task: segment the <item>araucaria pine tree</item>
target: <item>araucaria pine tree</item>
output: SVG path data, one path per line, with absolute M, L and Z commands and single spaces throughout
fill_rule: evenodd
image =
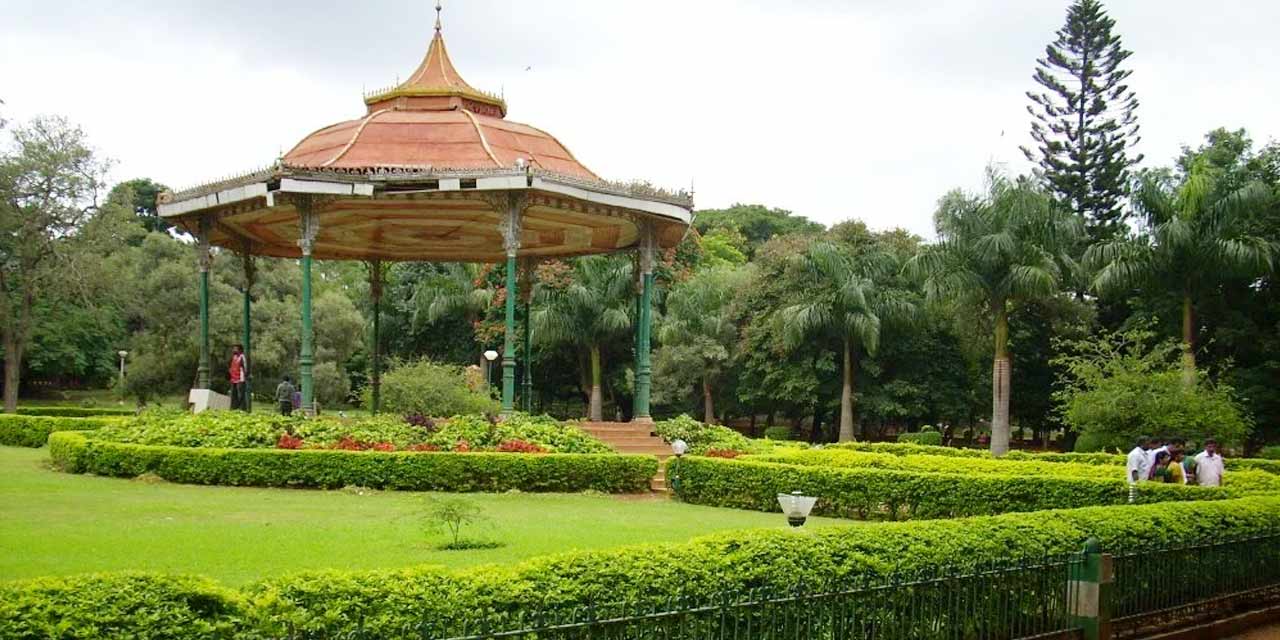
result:
M 1044 91 L 1026 93 L 1032 102 L 1027 108 L 1033 117 L 1031 135 L 1038 145 L 1035 149 L 1022 148 L 1029 160 L 1038 163 L 1049 186 L 1062 203 L 1084 217 L 1091 241 L 1110 240 L 1124 233 L 1122 201 L 1126 194 L 1130 167 L 1142 160 L 1141 155 L 1129 156 L 1131 148 L 1140 141 L 1135 113 L 1139 100 L 1126 82 L 1132 72 L 1121 66 L 1133 52 L 1124 49 L 1119 36 L 1112 33 L 1116 22 L 1108 16 L 1099 0 L 1075 0 L 1068 10 L 1066 23 L 1046 50 L 1045 58 L 1038 59 L 1034 79 Z

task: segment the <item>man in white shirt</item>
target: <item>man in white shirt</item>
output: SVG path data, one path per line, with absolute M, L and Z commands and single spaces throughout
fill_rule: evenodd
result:
M 1204 451 L 1195 456 L 1197 481 L 1200 486 L 1222 487 L 1224 472 L 1224 460 L 1217 450 L 1217 442 L 1213 439 L 1207 439 Z
M 1150 470 L 1151 460 L 1149 449 L 1151 442 L 1150 438 L 1143 436 L 1138 439 L 1137 445 L 1128 453 L 1126 464 L 1126 477 L 1131 485 L 1146 480 Z

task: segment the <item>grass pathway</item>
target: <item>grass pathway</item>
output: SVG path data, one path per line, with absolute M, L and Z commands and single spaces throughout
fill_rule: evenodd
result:
M 389 568 L 426 563 L 459 567 L 491 563 L 507 563 L 534 556 L 564 551 L 686 539 L 718 530 L 785 526 L 781 515 L 688 505 L 663 499 L 569 494 L 472 494 L 490 520 L 476 528 L 478 535 L 506 543 L 498 549 L 440 552 L 433 547 L 445 538 L 424 532 L 424 502 L 432 493 L 322 491 L 190 486 L 58 473 L 47 468 L 47 450 L 0 447 L 0 580 L 101 571 L 134 570 L 203 574 L 233 585 L 294 570 Z M 817 518 L 812 524 L 826 526 L 847 521 Z

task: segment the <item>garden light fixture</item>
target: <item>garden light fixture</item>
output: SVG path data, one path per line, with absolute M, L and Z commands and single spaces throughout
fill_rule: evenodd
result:
M 487 350 L 483 354 L 487 361 L 492 362 L 497 359 L 499 355 L 497 351 L 493 350 Z
M 678 457 L 682 456 L 688 451 L 688 446 L 686 442 L 681 439 L 676 439 L 671 444 L 672 452 Z
M 777 494 L 777 498 L 783 512 L 787 517 L 788 523 L 793 527 L 799 527 L 804 524 L 818 498 L 803 495 L 799 490 L 790 494 Z

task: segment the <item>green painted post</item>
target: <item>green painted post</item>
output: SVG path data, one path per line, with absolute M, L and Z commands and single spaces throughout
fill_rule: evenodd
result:
M 210 389 L 210 353 L 209 308 L 209 274 L 207 265 L 202 265 L 200 274 L 199 297 L 200 337 L 200 348 L 197 381 L 197 389 Z
M 515 347 L 515 298 L 517 294 L 517 262 L 514 252 L 509 252 L 506 263 L 505 334 L 503 360 L 501 411 L 503 415 L 511 415 L 514 411 L 515 375 L 516 358 Z
M 307 416 L 314 415 L 314 390 L 313 371 L 314 359 L 312 313 L 312 257 L 308 250 L 301 258 L 302 277 L 301 304 L 302 333 L 301 335 L 300 374 L 302 401 L 302 410 Z
M 1111 594 L 1113 578 L 1113 567 L 1112 556 L 1101 552 L 1100 544 L 1096 539 L 1091 538 L 1086 542 L 1082 562 L 1072 567 L 1069 592 L 1075 600 L 1071 603 L 1071 614 L 1074 625 L 1082 629 L 1084 640 L 1108 640 L 1112 639 L 1111 622 Z
M 635 374 L 634 385 L 632 415 L 633 418 L 638 415 L 639 409 L 639 381 L 640 359 L 640 340 L 641 304 L 642 296 L 638 286 L 634 296 L 634 308 L 635 328 L 633 331 L 633 347 L 634 369 Z M 636 266 L 638 272 L 640 266 L 638 260 Z
M 242 342 L 244 358 L 246 365 L 245 370 L 244 395 L 244 411 L 252 413 L 252 370 L 251 347 L 251 285 L 247 281 L 243 294 L 242 325 Z
M 372 368 L 370 384 L 371 388 L 371 410 L 374 415 L 380 412 L 381 359 L 380 322 L 380 303 L 382 295 L 382 269 L 380 261 L 376 260 L 370 263 L 371 275 L 370 290 L 373 307 L 372 330 Z
M 651 372 L 650 352 L 651 348 L 652 292 L 654 280 L 654 274 L 648 270 L 643 276 L 640 310 L 639 349 L 637 356 L 636 397 L 636 411 L 632 420 L 642 422 L 651 421 L 650 408 Z

